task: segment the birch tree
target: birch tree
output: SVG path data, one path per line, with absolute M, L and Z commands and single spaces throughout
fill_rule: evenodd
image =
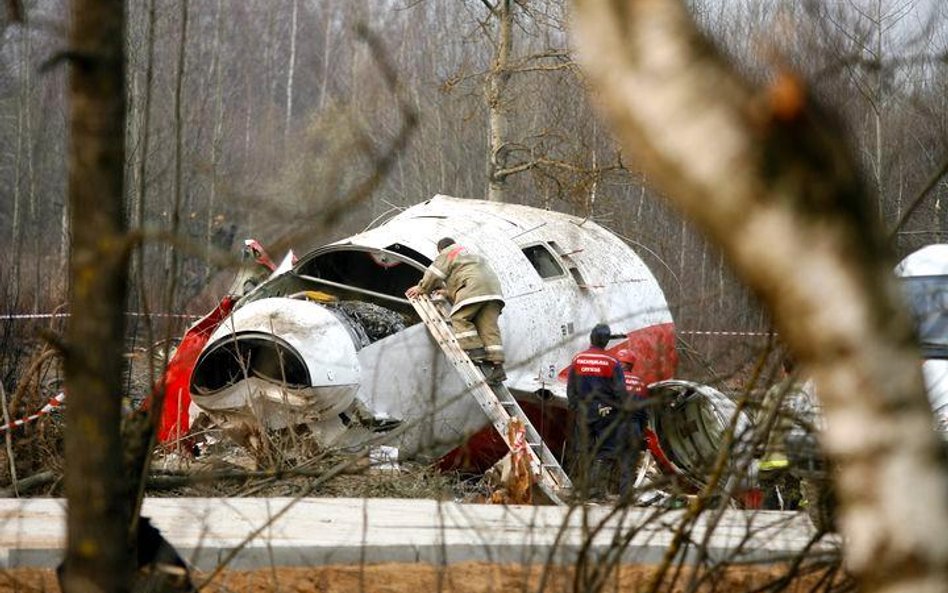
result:
M 899 305 L 886 240 L 857 172 L 852 153 L 841 141 L 835 122 L 809 97 L 805 83 L 791 72 L 778 70 L 764 89 L 751 88 L 697 31 L 680 1 L 642 0 L 631 2 L 575 0 L 577 33 L 583 64 L 623 145 L 682 210 L 719 244 L 737 271 L 770 308 L 783 339 L 816 380 L 828 427 L 823 434 L 823 448 L 840 467 L 837 477 L 847 565 L 867 591 L 948 591 L 948 481 L 922 382 L 909 317 Z
M 493 7 L 487 4 L 497 22 L 497 33 L 494 56 L 487 79 L 486 100 L 488 108 L 488 201 L 506 202 L 506 178 L 511 174 L 507 169 L 508 156 L 510 152 L 509 125 L 509 98 L 506 93 L 510 77 L 510 55 L 512 47 L 513 8 L 511 0 L 497 0 Z
M 286 93 L 285 123 L 284 132 L 284 143 L 289 134 L 293 108 L 293 85 L 295 72 L 298 12 L 299 0 L 293 0 L 290 39 L 290 45 L 289 64 L 287 70 Z

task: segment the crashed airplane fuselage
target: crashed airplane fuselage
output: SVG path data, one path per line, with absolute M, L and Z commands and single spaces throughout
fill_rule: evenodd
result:
M 257 429 L 307 424 L 323 446 L 360 446 L 381 431 L 401 425 L 392 435 L 403 456 L 441 457 L 451 451 L 478 454 L 501 445 L 476 401 L 470 396 L 403 294 L 417 282 L 436 255 L 436 242 L 447 235 L 486 258 L 500 278 L 506 303 L 500 322 L 507 358 L 508 385 L 542 434 L 563 436 L 566 424 L 565 376 L 572 357 L 588 345 L 588 332 L 596 323 L 605 322 L 625 338 L 613 342 L 610 349 L 632 348 L 638 356 L 637 372 L 648 382 L 670 378 L 675 371 L 674 325 L 663 294 L 653 275 L 628 245 L 592 221 L 524 206 L 438 196 L 404 211 L 375 228 L 310 252 L 284 273 L 276 273 L 241 299 L 209 338 L 191 374 L 189 394 L 194 404 L 233 435 Z

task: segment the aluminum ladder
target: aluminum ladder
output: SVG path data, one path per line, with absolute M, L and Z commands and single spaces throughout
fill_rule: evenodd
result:
M 492 386 L 487 384 L 484 374 L 460 346 L 452 330 L 438 306 L 428 296 L 423 295 L 409 300 L 435 340 L 491 422 L 497 432 L 512 452 L 514 444 L 510 441 L 507 428 L 512 418 L 518 418 L 525 428 L 531 473 L 544 494 L 555 504 L 561 505 L 566 504 L 564 498 L 573 487 L 570 479 L 508 389 L 502 384 Z

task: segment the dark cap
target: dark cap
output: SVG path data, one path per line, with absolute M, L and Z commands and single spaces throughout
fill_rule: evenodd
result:
M 590 341 L 592 345 L 601 348 L 605 348 L 611 337 L 611 331 L 608 325 L 604 324 L 597 324 L 592 330 L 590 334 Z

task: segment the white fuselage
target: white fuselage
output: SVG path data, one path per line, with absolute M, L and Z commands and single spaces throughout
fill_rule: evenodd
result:
M 507 386 L 520 397 L 542 396 L 565 412 L 565 371 L 574 355 L 587 347 L 589 330 L 597 323 L 609 323 L 614 333 L 629 336 L 613 348 L 627 345 L 637 350 L 642 371 L 649 381 L 670 378 L 676 362 L 672 319 L 663 294 L 653 275 L 630 247 L 594 222 L 563 214 L 529 207 L 439 196 L 408 209 L 378 227 L 316 250 L 300 259 L 293 272 L 305 278 L 328 278 L 327 263 L 342 252 L 361 264 L 363 256 L 377 263 L 377 271 L 370 266 L 345 282 L 350 285 L 376 286 L 397 266 L 410 266 L 414 283 L 437 253 L 436 242 L 446 236 L 485 257 L 500 279 L 506 304 L 500 322 L 506 356 Z M 376 416 L 393 418 L 417 425 L 400 433 L 397 444 L 405 455 L 439 456 L 488 424 L 475 399 L 465 396 L 465 388 L 424 327 L 416 318 L 407 328 L 356 349 L 359 384 L 354 396 Z M 347 432 L 336 419 L 323 419 L 324 429 L 343 445 L 365 436 Z M 247 298 L 261 307 L 260 293 L 279 297 L 279 276 L 262 285 Z M 222 324 L 209 344 L 238 335 L 242 329 L 239 322 Z M 400 298 L 406 287 L 395 282 L 386 292 L 393 298 Z M 307 366 L 320 366 L 319 355 L 303 354 Z M 307 307 L 322 308 L 322 303 L 306 302 Z M 241 303 L 232 316 L 240 319 Z M 274 315 L 279 315 L 280 305 L 273 305 Z M 194 394 L 195 402 L 201 405 L 201 395 Z M 348 271 L 334 271 L 339 278 Z
M 936 244 L 924 247 L 910 254 L 895 267 L 896 275 L 902 279 L 918 323 L 918 328 L 924 358 L 922 368 L 927 393 L 935 417 L 936 425 L 948 439 L 948 244 Z

